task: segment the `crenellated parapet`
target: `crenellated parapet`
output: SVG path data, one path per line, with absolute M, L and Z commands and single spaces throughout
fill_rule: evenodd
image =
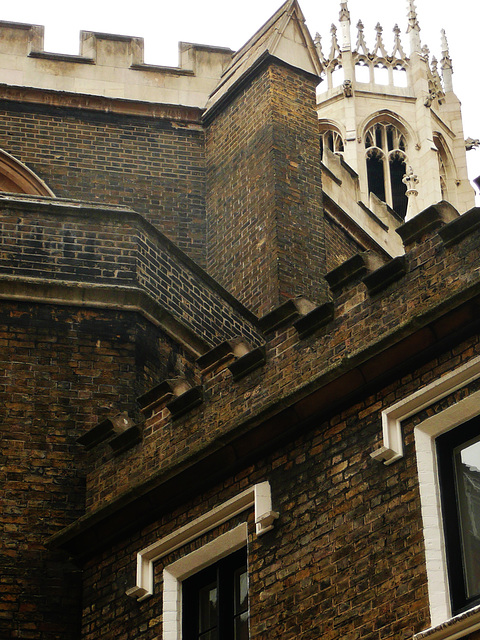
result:
M 179 46 L 179 67 L 151 65 L 144 62 L 144 38 L 87 31 L 80 31 L 79 55 L 52 53 L 44 50 L 44 26 L 0 21 L 0 83 L 25 87 L 141 101 L 190 106 L 203 108 L 210 94 L 217 84 L 222 73 L 231 60 L 233 52 L 229 49 L 181 42 Z

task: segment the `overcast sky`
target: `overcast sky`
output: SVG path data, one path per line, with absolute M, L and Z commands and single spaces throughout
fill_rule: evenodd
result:
M 0 10 L 0 19 L 45 25 L 45 50 L 66 53 L 79 53 L 79 30 L 90 30 L 144 37 L 145 41 L 145 63 L 177 65 L 177 42 L 181 40 L 238 49 L 282 4 L 281 0 L 242 0 L 238 2 L 223 0 L 119 0 L 115 2 L 103 0 L 83 0 L 74 4 L 58 0 L 23 0 L 4 4 Z M 453 3 L 436 0 L 417 0 L 417 9 L 421 30 L 422 43 L 429 46 L 432 55 L 440 59 L 440 28 L 446 28 L 454 70 L 454 89 L 463 105 L 465 137 L 480 138 L 479 100 L 480 96 L 480 65 L 478 59 L 478 40 L 480 36 L 480 2 L 476 0 L 457 0 Z M 400 26 L 405 49 L 409 43 L 406 33 L 407 0 L 390 0 L 381 4 L 370 0 L 348 0 L 354 28 L 359 18 L 363 21 L 368 45 L 373 45 L 375 34 L 374 27 L 378 21 L 383 27 L 384 40 L 387 50 L 393 48 L 393 28 L 396 22 Z M 332 22 L 338 23 L 340 1 L 336 0 L 299 0 L 312 36 L 318 31 L 322 37 L 325 54 L 329 49 L 329 30 Z M 480 176 L 480 149 L 466 153 L 471 178 Z M 356 29 L 352 28 L 352 37 L 356 38 Z

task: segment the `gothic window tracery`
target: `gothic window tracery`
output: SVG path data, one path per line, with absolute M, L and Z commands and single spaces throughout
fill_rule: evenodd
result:
M 333 153 L 340 155 L 343 155 L 344 149 L 344 142 L 342 137 L 339 131 L 335 129 L 332 125 L 324 125 L 324 127 L 320 126 L 321 155 L 323 159 L 323 149 L 329 149 Z
M 406 213 L 408 200 L 406 194 L 406 185 L 401 181 L 406 172 L 406 150 L 407 146 L 405 134 L 395 125 L 387 121 L 380 121 L 370 126 L 365 133 L 364 140 L 366 152 L 366 159 L 368 190 L 390 206 L 404 219 Z

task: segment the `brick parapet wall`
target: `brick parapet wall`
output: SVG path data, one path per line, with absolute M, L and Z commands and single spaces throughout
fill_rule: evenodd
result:
M 324 294 L 325 255 L 320 167 L 320 152 L 317 115 L 314 109 L 316 78 L 286 66 L 274 59 L 268 59 L 239 90 L 233 91 L 229 100 L 207 125 L 206 138 L 207 162 L 207 203 L 208 271 L 260 317 L 289 298 L 302 294 L 320 303 Z
M 0 637 L 6 640 L 12 638 L 78 639 L 80 594 L 80 571 L 65 555 L 45 548 L 46 539 L 80 517 L 85 509 L 85 454 L 77 439 L 100 420 L 123 410 L 137 420 L 135 399 L 159 379 L 178 375 L 179 369 L 188 377 L 193 376 L 194 364 L 177 344 L 137 313 L 2 301 L 0 306 L 0 499 L 2 506 L 2 529 L 0 537 Z
M 238 382 L 233 380 L 228 369 L 222 369 L 204 379 L 204 403 L 186 416 L 173 422 L 167 409 L 163 409 L 147 420 L 144 442 L 120 458 L 107 462 L 89 475 L 88 484 L 93 509 L 97 510 L 125 491 L 185 463 L 189 458 L 210 447 L 220 446 L 222 441 L 237 430 L 258 424 L 319 389 L 349 370 L 359 384 L 379 383 L 383 375 L 376 364 L 370 365 L 369 358 L 391 346 L 391 367 L 403 360 L 405 347 L 394 350 L 395 345 L 414 332 L 426 327 L 416 340 L 420 343 L 418 349 L 425 349 L 434 341 L 446 341 L 452 329 L 448 324 L 428 328 L 428 323 L 461 304 L 463 300 L 475 299 L 480 293 L 480 255 L 478 251 L 480 232 L 477 227 L 457 245 L 446 248 L 436 232 L 430 233 L 408 251 L 406 257 L 406 274 L 379 293 L 371 296 L 363 282 L 352 284 L 334 297 L 335 319 L 309 338 L 301 340 L 293 327 L 281 328 L 266 343 L 266 364 Z M 300 408 L 291 419 L 302 420 Z M 101 497 L 109 495 L 105 502 Z
M 139 117 L 109 112 L 108 105 L 104 108 L 104 112 L 85 109 L 40 105 L 4 100 L 0 104 L 0 147 L 25 164 L 47 184 L 57 197 L 85 200 L 97 200 L 103 204 L 121 204 L 132 208 L 143 215 L 201 265 L 205 266 L 205 165 L 204 132 L 199 120 L 193 123 L 191 113 L 184 123 L 178 117 Z
M 254 317 L 247 313 L 206 274 L 161 234 L 134 212 L 119 208 L 96 209 L 95 205 L 76 203 L 61 203 L 57 201 L 3 198 L 0 202 L 1 233 L 0 238 L 0 272 L 2 279 L 23 278 L 37 281 L 39 290 L 50 281 L 89 286 L 96 285 L 130 289 L 136 288 L 145 292 L 180 323 L 199 335 L 206 343 L 212 346 L 226 339 L 241 336 L 256 345 L 261 338 L 254 324 Z
M 257 539 L 250 526 L 248 544 L 250 612 L 250 639 L 282 638 L 286 640 L 318 638 L 336 640 L 347 638 L 409 638 L 430 626 L 419 491 L 414 448 L 413 426 L 421 416 L 415 416 L 404 425 L 405 458 L 388 467 L 371 458 L 369 454 L 381 444 L 381 410 L 480 353 L 480 344 L 477 336 L 456 346 L 357 402 L 349 403 L 328 419 L 320 419 L 311 424 L 309 429 L 282 446 L 274 447 L 232 476 L 222 479 L 199 494 L 194 486 L 195 496 L 168 512 L 159 512 L 158 519 L 89 561 L 84 570 L 84 600 L 83 639 L 94 640 L 102 627 L 104 634 L 121 636 L 127 640 L 151 640 L 162 636 L 162 569 L 170 563 L 234 526 L 237 521 L 233 519 L 200 539 L 185 545 L 156 564 L 154 596 L 141 603 L 126 597 L 125 592 L 135 581 L 135 553 L 258 482 L 269 480 L 272 490 L 272 506 L 280 515 L 271 532 Z M 456 402 L 459 398 L 455 394 L 442 401 L 443 408 Z

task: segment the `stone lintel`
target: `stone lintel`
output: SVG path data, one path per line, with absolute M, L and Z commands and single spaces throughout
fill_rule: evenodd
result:
M 256 369 L 264 365 L 266 361 L 266 350 L 265 346 L 260 346 L 250 351 L 229 364 L 228 367 L 235 381 L 239 380 Z
M 367 288 L 370 295 L 374 295 L 378 293 L 394 282 L 406 275 L 405 256 L 399 256 L 386 263 L 385 265 L 377 269 L 363 278 L 363 281 Z
M 343 289 L 347 286 L 358 282 L 369 273 L 379 268 L 385 264 L 383 260 L 371 251 L 367 251 L 356 254 L 334 269 L 324 276 L 332 292 L 337 292 Z
M 293 324 L 299 335 L 300 339 L 304 339 L 330 322 L 334 317 L 334 302 L 328 302 L 319 306 L 310 312 L 296 320 Z
M 445 201 L 440 202 L 427 208 L 407 222 L 396 229 L 402 240 L 405 247 L 421 241 L 425 235 L 430 234 L 459 217 L 458 211 L 449 203 Z
M 172 418 L 174 421 L 203 403 L 203 386 L 197 386 L 189 389 L 166 404 L 166 406 L 172 414 Z
M 475 207 L 443 227 L 440 228 L 438 232 L 445 246 L 450 246 L 460 241 L 480 225 L 480 207 Z
M 265 333 L 270 333 L 282 326 L 287 324 L 291 324 L 298 316 L 307 314 L 315 308 L 315 305 L 308 300 L 302 297 L 289 299 L 258 320 L 261 330 Z

